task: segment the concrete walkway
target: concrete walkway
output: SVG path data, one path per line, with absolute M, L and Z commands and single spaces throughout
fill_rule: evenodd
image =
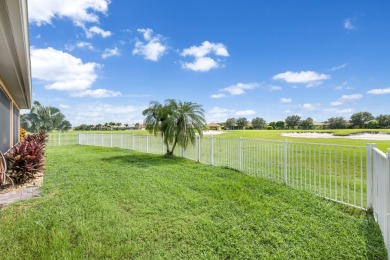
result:
M 15 190 L 7 193 L 1 194 L 0 195 L 0 206 L 23 200 L 30 199 L 36 197 L 40 197 L 40 187 L 33 185 L 29 186 L 27 186 L 21 189 Z

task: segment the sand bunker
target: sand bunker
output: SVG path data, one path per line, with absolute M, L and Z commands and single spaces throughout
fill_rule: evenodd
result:
M 218 135 L 224 133 L 223 131 L 211 130 L 207 131 L 203 131 L 203 135 Z
M 300 133 L 294 132 L 296 133 L 283 133 L 280 135 L 288 137 L 310 138 L 347 138 L 351 139 L 372 140 L 390 140 L 390 134 L 381 133 L 375 134 L 371 134 L 367 133 L 357 134 L 346 136 L 334 136 L 333 134 L 329 133 L 310 133 L 304 132 Z

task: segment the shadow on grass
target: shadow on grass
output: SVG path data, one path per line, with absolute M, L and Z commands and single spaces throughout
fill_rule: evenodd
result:
M 182 164 L 183 160 L 187 160 L 180 157 L 170 157 L 168 158 L 162 155 L 158 155 L 146 154 L 136 153 L 138 154 L 132 154 L 121 156 L 115 156 L 104 158 L 100 160 L 107 163 L 111 163 L 119 165 L 125 165 L 130 164 L 134 166 L 141 167 L 149 167 L 161 165 L 168 165 L 166 164 L 175 165 Z
M 376 223 L 374 219 L 370 213 L 366 213 L 365 219 L 360 226 L 360 233 L 364 236 L 366 244 L 367 252 L 368 252 L 367 259 L 388 259 L 388 257 L 384 258 L 381 258 L 385 255 L 388 256 L 388 252 L 386 252 L 386 248 L 384 242 L 378 223 Z

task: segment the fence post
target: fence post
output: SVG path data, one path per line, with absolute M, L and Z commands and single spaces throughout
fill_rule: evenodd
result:
M 214 159 L 213 152 L 214 154 L 213 140 L 213 136 L 211 136 L 210 141 L 210 164 L 213 165 L 214 165 Z
M 373 144 L 366 144 L 366 186 L 367 205 L 367 209 L 372 208 L 372 191 L 373 193 L 372 187 L 373 183 L 372 164 L 372 145 L 375 145 Z
M 121 134 L 120 138 L 121 136 L 120 141 L 121 139 L 120 144 L 120 148 L 123 148 L 123 134 Z
M 238 148 L 239 152 L 238 156 L 239 158 L 239 170 L 242 171 L 242 140 L 240 136 L 239 138 L 239 150 Z
M 149 153 L 149 136 L 147 133 L 146 138 L 146 153 Z
M 386 235 L 387 239 L 384 240 L 388 242 L 387 243 L 386 247 L 388 252 L 390 252 L 390 240 L 389 242 L 390 234 L 390 192 L 390 152 L 390 148 L 388 148 L 387 151 L 386 161 L 388 162 L 386 164 L 387 168 L 387 172 L 384 173 L 388 176 L 388 182 L 386 185 L 387 189 L 387 193 L 386 196 L 387 196 L 386 200 L 387 204 L 386 206 L 387 220 L 386 218 L 387 224 L 387 230 L 384 232 L 388 233 Z
M 135 150 L 135 145 L 134 142 L 135 144 L 134 140 L 135 142 L 134 131 L 132 134 L 132 150 Z
M 78 145 L 81 145 L 81 143 L 80 140 L 81 142 L 80 137 L 80 133 L 78 133 Z
M 60 131 L 58 129 L 58 145 L 60 146 L 61 145 L 60 138 Z
M 104 135 L 105 134 L 101 133 L 101 146 L 104 147 L 105 147 L 104 144 Z
M 184 146 L 182 146 L 182 158 L 186 157 L 185 156 Z
M 93 137 L 93 145 L 96 146 L 96 135 L 94 132 Z
M 200 136 L 197 136 L 198 150 L 198 160 L 196 161 L 200 162 L 201 149 L 200 146 Z
M 288 141 L 284 140 L 284 161 L 283 165 L 284 177 L 284 184 L 288 185 L 287 184 L 287 142 Z
M 113 147 L 113 145 L 112 132 L 110 135 L 110 147 Z
M 164 156 L 164 135 L 162 132 L 162 153 Z

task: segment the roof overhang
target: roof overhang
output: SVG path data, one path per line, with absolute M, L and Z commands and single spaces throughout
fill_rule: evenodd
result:
M 28 18 L 27 0 L 0 0 L 0 79 L 4 82 L 9 93 L 12 97 L 16 104 L 21 109 L 31 108 L 32 100 L 31 74 L 29 41 Z

